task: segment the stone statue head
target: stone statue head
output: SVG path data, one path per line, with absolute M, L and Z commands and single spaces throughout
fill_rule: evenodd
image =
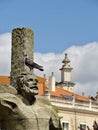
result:
M 34 103 L 35 99 L 35 95 L 39 94 L 38 93 L 38 85 L 37 87 L 38 80 L 37 80 L 35 75 L 31 73 L 24 73 L 20 74 L 17 78 L 16 82 L 15 87 L 20 95 L 26 100 L 27 100 L 30 105 Z

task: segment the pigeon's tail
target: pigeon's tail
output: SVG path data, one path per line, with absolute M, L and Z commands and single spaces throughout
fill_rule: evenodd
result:
M 44 71 L 44 69 L 39 69 L 40 71 Z
M 41 71 L 44 71 L 43 66 L 38 65 L 40 66 L 37 68 Z

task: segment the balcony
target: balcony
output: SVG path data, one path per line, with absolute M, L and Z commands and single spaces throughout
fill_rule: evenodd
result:
M 77 109 L 81 110 L 85 110 L 98 112 L 98 102 L 90 100 L 89 101 L 85 101 L 74 99 L 76 98 L 70 99 L 66 99 L 62 97 L 51 96 L 50 99 L 51 102 L 53 106 L 57 107 L 66 108 L 71 108 L 75 109 L 79 110 Z

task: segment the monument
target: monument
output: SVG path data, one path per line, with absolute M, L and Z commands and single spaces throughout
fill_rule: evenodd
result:
M 29 71 L 28 68 L 26 68 L 24 61 L 25 54 L 28 54 L 29 58 L 33 60 L 33 56 L 34 40 L 34 33 L 31 29 L 25 28 L 15 28 L 17 29 L 13 29 L 12 32 L 12 50 L 11 54 L 12 52 L 11 59 L 11 85 L 14 85 L 15 83 L 16 77 L 22 72 Z
M 33 62 L 33 57 L 34 37 L 34 33 L 31 29 L 25 28 L 17 28 L 12 31 L 12 48 L 11 67 L 11 73 L 10 78 L 11 80 L 10 85 L 4 85 L 0 84 L 0 130 L 61 130 L 60 121 L 58 116 L 56 112 L 47 98 L 44 97 L 46 96 L 38 96 L 38 82 L 35 74 L 31 71 L 30 70 L 28 66 L 26 66 L 24 57 L 26 53 Z

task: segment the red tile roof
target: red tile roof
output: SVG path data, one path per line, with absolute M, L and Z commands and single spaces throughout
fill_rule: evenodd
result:
M 57 86 L 56 87 L 55 92 L 50 92 L 50 95 L 55 96 L 63 96 L 61 95 L 73 96 L 73 94 L 75 98 L 79 100 L 85 101 L 89 101 L 89 98 L 84 96 L 79 95 L 71 92 L 63 89 Z M 43 95 L 45 91 L 45 81 L 46 79 L 39 76 L 37 76 L 38 82 L 39 95 Z M 10 82 L 10 78 L 7 76 L 0 76 L 0 83 L 3 84 L 9 84 Z
M 10 82 L 10 77 L 6 76 L 0 76 L 0 84 L 9 84 Z
M 53 96 L 63 96 L 61 95 L 74 96 L 77 100 L 88 101 L 89 101 L 89 98 L 84 96 L 79 95 L 71 92 L 63 89 L 59 87 L 56 87 L 56 89 L 54 93 L 53 90 L 50 94 Z

